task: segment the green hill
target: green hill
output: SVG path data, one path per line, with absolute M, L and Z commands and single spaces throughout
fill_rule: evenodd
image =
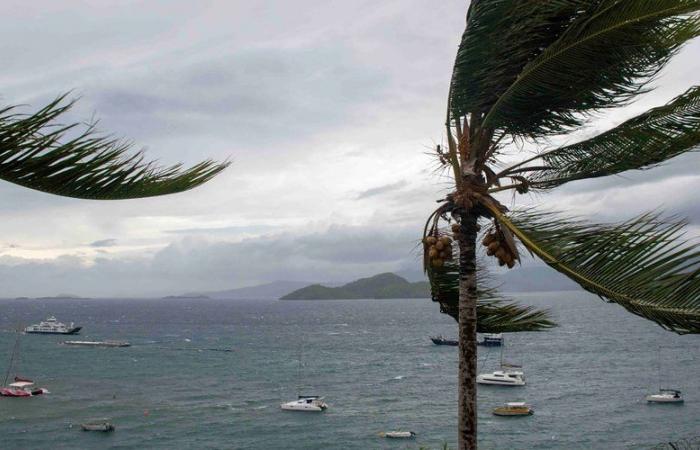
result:
M 339 287 L 332 288 L 317 284 L 310 285 L 292 292 L 282 297 L 281 300 L 319 300 L 342 299 L 378 299 L 401 298 L 430 298 L 428 282 L 420 282 L 412 283 L 401 277 L 392 273 L 384 273 L 372 277 L 359 279 Z

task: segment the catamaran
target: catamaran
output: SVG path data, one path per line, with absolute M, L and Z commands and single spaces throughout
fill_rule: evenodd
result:
M 476 380 L 477 384 L 507 386 L 523 386 L 526 384 L 523 371 L 520 365 L 509 364 L 504 362 L 503 357 L 505 342 L 503 341 L 500 354 L 500 364 L 501 370 L 497 370 L 489 373 L 479 374 Z
M 47 389 L 35 387 L 34 382 L 30 379 L 14 375 L 14 382 L 7 384 L 11 372 L 16 369 L 19 359 L 19 345 L 20 333 L 18 329 L 17 335 L 3 383 L 3 387 L 0 388 L 0 396 L 11 397 L 29 397 L 48 393 Z
M 280 406 L 282 410 L 292 411 L 313 412 L 321 412 L 326 410 L 329 406 L 323 401 L 323 397 L 312 395 L 298 395 L 298 399 L 281 404 Z M 299 356 L 299 361 L 297 373 L 297 382 L 299 383 L 301 379 L 302 361 L 302 347 L 300 347 Z M 297 384 L 297 392 L 300 390 Z

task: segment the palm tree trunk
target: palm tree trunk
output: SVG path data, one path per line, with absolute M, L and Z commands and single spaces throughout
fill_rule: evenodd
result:
M 477 373 L 477 350 L 476 341 L 477 321 L 476 304 L 477 300 L 476 287 L 476 253 L 477 217 L 467 212 L 461 215 L 461 229 L 459 242 L 460 268 L 459 295 L 459 344 L 458 435 L 458 450 L 475 450 L 477 445 L 476 377 Z

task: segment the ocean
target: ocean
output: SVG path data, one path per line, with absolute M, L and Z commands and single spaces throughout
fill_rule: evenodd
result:
M 21 335 L 19 374 L 31 378 L 51 394 L 24 399 L 0 398 L 0 449 L 436 449 L 456 443 L 457 349 L 432 345 L 428 335 L 456 336 L 456 323 L 429 300 L 277 301 L 265 300 L 157 299 L 45 299 L 41 300 L 0 300 L 0 371 L 4 375 L 15 339 L 13 327 L 39 322 L 49 315 L 84 327 L 79 340 L 117 339 L 132 342 L 130 348 L 84 348 L 61 345 L 66 336 Z M 659 443 L 700 435 L 700 361 L 697 357 L 700 336 L 678 336 L 581 291 L 514 294 L 521 302 L 551 309 L 560 326 L 551 332 L 507 334 L 504 359 L 523 365 L 527 387 L 480 387 L 478 392 L 480 449 L 617 449 L 650 448 Z M 279 404 L 296 398 L 297 393 L 323 395 L 330 408 L 324 413 L 300 413 L 280 411 Z M 682 405 L 648 405 L 643 395 L 657 390 L 660 385 L 682 389 L 686 402 Z M 531 417 L 498 418 L 490 410 L 506 401 L 528 401 L 536 411 Z M 111 434 L 81 432 L 79 424 L 89 418 L 109 417 L 117 429 Z M 500 348 L 479 348 L 480 371 L 497 369 Z M 379 438 L 378 431 L 413 430 L 418 434 L 412 442 Z

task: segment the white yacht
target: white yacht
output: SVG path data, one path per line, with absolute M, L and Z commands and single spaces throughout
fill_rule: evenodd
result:
M 479 384 L 493 385 L 510 386 L 523 386 L 526 384 L 523 372 L 519 370 L 515 370 L 503 367 L 503 370 L 499 370 L 492 372 L 478 375 L 476 381 Z
M 300 396 L 297 400 L 281 404 L 281 409 L 285 410 L 294 411 L 317 412 L 321 412 L 327 409 L 328 405 L 323 401 L 323 397 L 313 396 Z
M 681 391 L 674 389 L 665 389 L 661 388 L 657 394 L 650 394 L 645 397 L 646 401 L 650 403 L 683 403 L 684 399 L 682 398 Z
M 76 327 L 72 321 L 69 326 L 57 321 L 56 317 L 52 316 L 37 324 L 31 325 L 25 328 L 25 333 L 40 334 L 62 334 L 67 335 L 78 334 L 82 327 Z

